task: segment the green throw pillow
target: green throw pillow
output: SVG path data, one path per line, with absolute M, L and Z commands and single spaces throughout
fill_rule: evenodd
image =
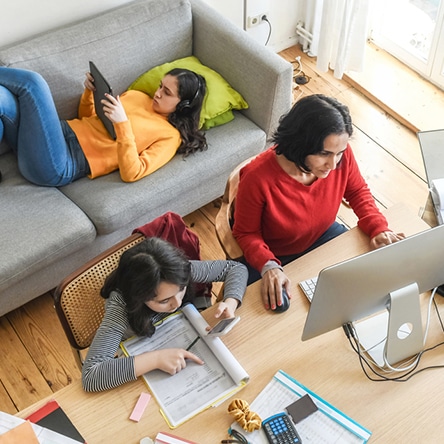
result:
M 153 97 L 153 96 L 165 74 L 174 68 L 184 68 L 195 72 L 203 76 L 206 81 L 207 90 L 202 109 L 200 119 L 200 127 L 205 130 L 215 126 L 230 122 L 234 117 L 231 109 L 239 110 L 248 108 L 248 105 L 241 95 L 231 87 L 225 79 L 215 71 L 200 63 L 199 59 L 194 56 L 183 58 L 155 67 L 143 74 L 132 83 L 128 89 L 133 89 L 142 91 Z

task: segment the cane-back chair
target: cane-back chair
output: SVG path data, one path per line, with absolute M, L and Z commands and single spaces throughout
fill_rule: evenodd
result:
M 240 170 L 256 156 L 253 156 L 240 164 L 233 170 L 228 178 L 223 196 L 222 195 L 221 205 L 215 219 L 215 228 L 217 237 L 227 259 L 238 259 L 243 256 L 243 252 L 232 233 L 232 226 L 234 222 L 234 217 L 235 201 L 238 189 L 239 181 L 239 176 Z
M 107 276 L 117 267 L 121 254 L 146 238 L 142 234 L 136 233 L 123 240 L 93 259 L 64 279 L 54 292 L 55 308 L 69 342 L 72 348 L 77 364 L 82 368 L 83 360 L 81 351 L 89 347 L 104 316 L 104 305 L 105 301 L 100 295 L 100 291 Z

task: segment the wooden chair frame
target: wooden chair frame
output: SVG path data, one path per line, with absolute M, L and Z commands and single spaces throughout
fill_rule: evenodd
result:
M 222 199 L 221 206 L 215 218 L 215 228 L 217 237 L 221 246 L 225 253 L 227 259 L 238 259 L 243 256 L 243 252 L 232 233 L 232 226 L 234 218 L 235 201 L 238 189 L 239 181 L 239 174 L 241 169 L 253 159 L 257 156 L 253 156 L 240 164 L 233 170 L 228 179 Z

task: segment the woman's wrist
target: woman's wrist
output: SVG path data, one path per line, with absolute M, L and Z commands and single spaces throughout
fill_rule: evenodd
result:
M 281 265 L 277 262 L 274 260 L 269 260 L 262 268 L 261 272 L 261 276 L 263 277 L 265 273 L 266 273 L 271 270 L 277 268 L 283 271 L 283 269 Z

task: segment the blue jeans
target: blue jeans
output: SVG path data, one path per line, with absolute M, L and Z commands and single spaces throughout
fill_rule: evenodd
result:
M 347 228 L 342 224 L 337 223 L 339 222 L 334 222 L 325 233 L 321 235 L 311 246 L 301 253 L 285 256 L 276 256 L 281 262 L 282 266 L 283 266 L 306 254 L 311 251 L 323 244 L 329 241 L 343 233 L 347 231 Z M 247 266 L 249 275 L 247 285 L 257 281 L 257 280 L 261 279 L 261 273 L 250 265 L 243 257 L 240 261 Z
M 59 119 L 51 93 L 47 84 L 41 75 L 31 71 L 20 69 L 0 67 L 0 141 L 4 138 L 10 147 L 16 153 L 20 172 L 26 179 L 35 184 L 45 186 L 62 186 L 87 175 L 89 171 L 89 165 L 74 133 L 66 122 Z

